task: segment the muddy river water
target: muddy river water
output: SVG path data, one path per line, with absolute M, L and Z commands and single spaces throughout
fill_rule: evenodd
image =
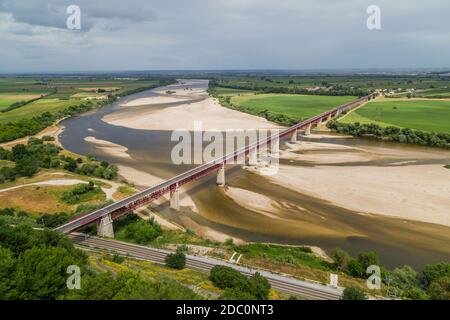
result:
M 161 216 L 177 223 L 185 225 L 194 224 L 246 241 L 251 241 L 318 246 L 327 251 L 339 247 L 353 254 L 363 250 L 373 250 L 379 252 L 383 264 L 392 267 L 407 264 L 419 268 L 428 263 L 450 260 L 450 227 L 438 224 L 428 223 L 350 210 L 331 202 L 286 187 L 254 172 L 235 166 L 227 170 L 226 178 L 228 187 L 223 188 L 216 186 L 214 174 L 188 185 L 186 193 L 182 196 L 189 196 L 195 204 L 196 210 L 183 206 L 179 212 L 170 210 L 167 203 L 160 204 L 156 209 Z M 162 178 L 169 178 L 194 166 L 174 165 L 171 160 L 171 151 L 176 143 L 171 141 L 171 131 L 143 130 L 109 124 L 102 119 L 121 110 L 123 104 L 134 99 L 157 95 L 153 89 L 126 97 L 95 112 L 66 120 L 62 124 L 65 128 L 58 138 L 66 149 L 79 154 L 92 155 L 115 164 L 132 168 Z M 431 153 L 436 152 L 441 155 L 443 151 L 439 150 L 400 145 L 364 139 L 334 137 L 329 134 L 320 139 L 303 138 L 318 143 L 347 146 L 358 149 L 364 147 L 391 149 L 397 152 L 420 150 Z M 263 214 L 256 208 L 254 203 L 236 200 L 227 193 L 227 188 L 235 192 L 246 190 L 269 200 L 277 210 L 277 215 Z M 378 167 L 390 167 L 405 159 L 386 158 L 367 161 L 352 160 L 337 163 L 333 166 L 359 167 L 368 165 Z M 108 141 L 127 148 L 128 157 L 116 157 L 84 139 L 87 137 Z M 150 109 L 155 111 L 197 101 L 188 101 L 127 107 L 129 111 L 135 114 Z M 296 160 L 281 159 L 281 165 L 287 167 L 306 168 L 322 164 L 302 161 L 301 158 Z M 448 156 L 419 160 L 424 164 L 444 165 L 450 163 L 450 152 Z M 325 148 L 319 152 L 324 155 L 333 153 Z M 358 153 L 353 148 L 342 153 Z M 328 188 L 339 188 L 339 185 L 333 185 Z M 326 178 L 322 183 L 327 184 Z

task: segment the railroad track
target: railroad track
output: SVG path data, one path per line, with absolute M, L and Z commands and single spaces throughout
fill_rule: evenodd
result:
M 250 276 L 257 272 L 268 279 L 274 289 L 284 293 L 297 295 L 307 299 L 320 300 L 336 300 L 340 298 L 342 294 L 342 289 L 326 286 L 324 285 L 296 279 L 290 277 L 273 274 L 263 270 L 254 269 L 229 263 L 214 258 L 186 255 L 186 267 L 193 270 L 203 272 L 209 272 L 214 266 L 219 265 L 229 266 L 247 276 Z M 164 264 L 166 255 L 173 252 L 165 250 L 136 245 L 119 241 L 100 238 L 80 233 L 72 233 L 67 236 L 79 247 L 89 250 L 114 253 L 130 258 Z

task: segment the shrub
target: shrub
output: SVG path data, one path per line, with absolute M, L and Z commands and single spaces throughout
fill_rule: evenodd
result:
M 341 298 L 341 300 L 367 300 L 367 298 L 366 294 L 362 291 L 360 289 L 351 287 L 346 287 Z
M 177 249 L 177 252 L 172 254 L 168 254 L 165 258 L 165 265 L 171 268 L 180 270 L 185 268 L 186 262 L 186 256 L 182 251 Z
M 243 275 L 237 271 L 229 267 L 225 266 L 214 266 L 210 272 L 210 279 L 217 287 L 222 289 L 231 288 L 235 288 L 243 291 L 250 292 L 250 285 L 247 278 Z

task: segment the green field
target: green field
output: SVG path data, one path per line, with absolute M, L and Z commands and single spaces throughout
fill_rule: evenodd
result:
M 31 118 L 44 112 L 56 112 L 64 109 L 72 105 L 80 104 L 84 99 L 91 98 L 100 98 L 105 97 L 109 94 L 120 95 L 128 91 L 146 87 L 159 83 L 159 79 L 152 79 L 120 80 L 113 78 L 81 77 L 37 77 L 4 77 L 0 78 L 0 123 L 14 122 L 18 120 Z M 5 112 L 1 112 L 14 103 L 30 100 L 49 93 L 49 96 L 16 109 Z M 94 92 L 99 89 L 103 92 Z
M 358 98 L 351 96 L 329 96 L 307 95 L 272 94 L 246 94 L 244 95 L 234 95 L 230 100 L 232 104 L 242 107 L 250 108 L 261 111 L 267 110 L 274 113 L 286 115 L 293 118 L 302 119 L 311 117 Z
M 63 118 L 88 111 L 92 109 L 115 101 L 118 97 L 127 95 L 159 86 L 175 82 L 175 79 L 164 76 L 135 78 L 108 76 L 103 77 L 93 76 L 67 76 L 49 77 L 37 75 L 33 76 L 13 77 L 8 76 L 0 77 L 0 142 L 5 142 L 35 134 L 59 120 Z
M 383 127 L 392 126 L 421 130 L 430 132 L 431 131 L 443 133 L 450 133 L 450 101 L 442 100 L 417 100 L 395 99 L 384 99 L 382 100 L 373 101 L 354 111 L 339 120 L 340 122 L 349 123 L 353 123 L 358 122 L 362 124 L 370 123 L 374 123 Z

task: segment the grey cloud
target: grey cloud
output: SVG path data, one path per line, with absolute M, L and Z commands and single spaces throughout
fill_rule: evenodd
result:
M 188 0 L 129 0 L 125 1 L 49 0 L 0 0 L 0 40 L 3 46 L 8 48 L 8 63 L 0 61 L 0 71 L 11 70 L 71 70 L 162 69 L 285 68 L 292 69 L 388 67 L 450 67 L 450 44 L 447 40 L 450 34 L 450 2 L 446 0 L 334 0 Z M 65 29 L 66 7 L 70 4 L 80 5 L 82 12 L 82 29 L 86 32 L 74 32 Z M 366 27 L 366 7 L 374 3 L 380 6 L 382 11 L 382 30 L 369 32 Z

